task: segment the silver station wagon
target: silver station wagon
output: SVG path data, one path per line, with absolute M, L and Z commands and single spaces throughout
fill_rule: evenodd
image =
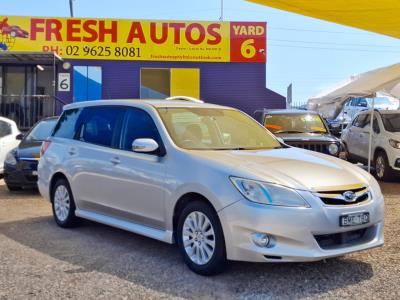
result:
M 378 184 L 372 176 L 358 167 L 328 155 L 288 146 L 280 142 L 266 129 L 246 114 L 236 109 L 181 99 L 177 100 L 115 100 L 74 103 L 66 106 L 52 135 L 42 146 L 38 172 L 40 193 L 51 202 L 56 223 L 63 228 L 75 226 L 79 217 L 88 219 L 150 237 L 168 243 L 176 243 L 188 267 L 195 272 L 204 275 L 211 275 L 222 271 L 228 260 L 259 262 L 289 262 L 321 260 L 383 245 L 384 200 Z

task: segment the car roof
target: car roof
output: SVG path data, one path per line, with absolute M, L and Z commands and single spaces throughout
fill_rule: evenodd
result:
M 207 103 L 198 103 L 189 101 L 177 100 L 173 101 L 167 100 L 141 99 L 115 99 L 111 100 L 101 100 L 89 101 L 77 102 L 70 104 L 64 106 L 64 110 L 76 108 L 95 106 L 99 106 L 116 105 L 137 107 L 150 106 L 155 108 L 172 107 L 190 107 L 211 108 L 215 108 L 234 109 L 230 107 L 223 106 Z
M 265 110 L 265 113 L 270 114 L 318 114 L 317 112 L 308 110 L 292 109 L 276 109 L 272 110 Z
M 11 119 L 4 117 L 0 116 L 0 120 L 4 121 L 8 123 L 15 124 L 15 121 Z

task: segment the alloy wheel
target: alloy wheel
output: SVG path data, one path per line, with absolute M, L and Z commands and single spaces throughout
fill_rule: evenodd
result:
M 385 170 L 385 161 L 383 157 L 384 156 L 379 155 L 376 160 L 376 173 L 379 178 L 382 178 L 384 176 Z
M 68 190 L 64 185 L 59 185 L 56 189 L 54 196 L 54 207 L 55 213 L 58 219 L 62 222 L 63 222 L 67 219 L 70 209 L 70 198 Z
M 207 216 L 201 212 L 197 211 L 192 211 L 186 218 L 183 225 L 182 231 L 182 235 L 183 245 L 186 253 L 191 260 L 193 262 L 198 265 L 204 265 L 208 263 L 212 257 L 214 253 L 215 249 L 215 236 L 214 229 L 211 222 Z

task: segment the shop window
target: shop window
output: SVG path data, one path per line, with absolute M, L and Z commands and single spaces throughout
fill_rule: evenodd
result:
M 170 96 L 189 96 L 199 98 L 200 96 L 200 70 L 193 68 L 173 68 L 169 69 L 163 68 L 141 68 L 141 76 L 140 97 L 144 99 L 148 98 L 151 99 L 163 99 Z
M 140 88 L 140 97 L 144 99 L 148 98 L 149 99 L 162 99 L 170 96 L 170 70 L 168 69 L 146 68 L 142 68 L 140 76 L 141 83 Z
M 73 100 L 77 101 L 98 100 L 102 98 L 102 71 L 101 67 L 97 66 L 74 66 L 73 71 Z

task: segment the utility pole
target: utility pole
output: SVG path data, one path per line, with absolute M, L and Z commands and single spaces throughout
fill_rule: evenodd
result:
M 223 0 L 221 0 L 220 11 L 220 16 L 219 20 L 222 21 L 223 21 L 223 9 L 224 9 L 223 5 L 223 3 L 224 5 Z
M 73 0 L 69 0 L 70 12 L 70 17 L 73 18 L 74 17 L 73 10 Z

